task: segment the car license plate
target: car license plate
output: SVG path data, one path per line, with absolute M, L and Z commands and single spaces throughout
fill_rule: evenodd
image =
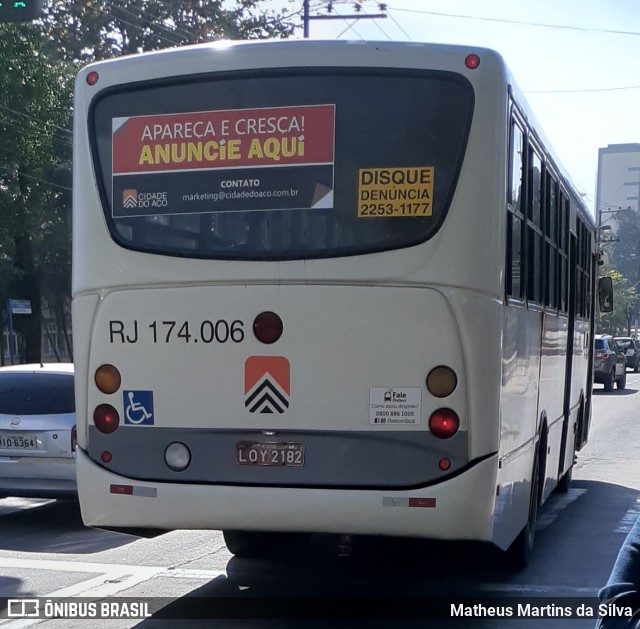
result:
M 304 465 L 305 448 L 303 443 L 295 442 L 238 442 L 236 448 L 236 460 L 239 465 L 272 466 L 291 466 L 298 467 Z
M 626 355 L 629 356 L 634 356 L 634 350 L 627 350 Z
M 0 448 L 4 449 L 27 450 L 33 450 L 37 449 L 37 436 L 21 433 L 12 433 L 0 432 Z

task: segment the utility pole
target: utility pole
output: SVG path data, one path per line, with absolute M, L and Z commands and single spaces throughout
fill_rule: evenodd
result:
M 310 0 L 303 0 L 303 34 L 304 38 L 309 38 L 309 24 L 311 20 L 337 20 L 360 19 L 379 19 L 387 17 L 386 13 L 387 7 L 387 3 L 378 3 L 378 8 L 381 13 L 373 14 L 365 14 L 361 13 L 362 9 L 361 0 L 354 0 L 354 4 L 355 14 L 347 15 L 332 15 L 333 3 L 331 0 L 327 1 L 327 15 L 310 15 Z

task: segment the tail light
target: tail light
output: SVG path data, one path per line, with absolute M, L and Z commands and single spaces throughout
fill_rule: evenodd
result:
M 118 428 L 120 420 L 117 410 L 112 406 L 108 404 L 101 404 L 94 410 L 93 417 L 96 428 L 101 432 L 107 434 L 114 432 Z
M 72 452 L 75 452 L 77 445 L 77 429 L 75 424 L 72 428 L 71 433 L 71 448 Z
M 434 436 L 441 439 L 446 439 L 451 437 L 458 431 L 459 425 L 459 419 L 457 415 L 452 409 L 443 408 L 434 412 L 429 419 L 429 428 Z

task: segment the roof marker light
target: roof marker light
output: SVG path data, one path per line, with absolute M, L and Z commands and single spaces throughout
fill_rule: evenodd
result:
M 97 72 L 93 71 L 88 73 L 86 77 L 86 81 L 88 85 L 92 86 L 96 85 L 99 79 L 99 75 Z
M 480 56 L 474 53 L 466 55 L 465 62 L 465 66 L 469 69 L 475 69 L 479 67 L 480 63 Z

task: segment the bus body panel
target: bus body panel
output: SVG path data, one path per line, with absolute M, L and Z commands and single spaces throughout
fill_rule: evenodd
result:
M 142 482 L 114 475 L 100 468 L 80 450 L 78 456 L 79 493 L 83 518 L 88 526 L 201 529 L 223 528 L 280 531 L 299 531 L 329 533 L 378 534 L 419 537 L 437 539 L 492 540 L 492 514 L 494 505 L 496 459 L 492 457 L 480 462 L 466 473 L 429 488 L 402 492 L 390 490 L 377 491 L 260 487 L 209 486 Z M 133 487 L 131 496 L 110 493 L 110 485 Z M 471 511 L 475 517 L 468 518 Z
M 244 285 L 236 286 L 162 287 L 111 292 L 102 299 L 95 320 L 89 369 L 92 373 L 104 362 L 112 362 L 121 372 L 123 390 L 153 389 L 156 414 L 154 426 L 173 426 L 179 417 L 183 427 L 255 429 L 270 428 L 287 429 L 376 430 L 370 421 L 369 393 L 371 388 L 416 388 L 420 390 L 417 423 L 397 424 L 398 431 L 425 428 L 425 421 L 443 402 L 423 391 L 426 376 L 434 367 L 446 363 L 458 373 L 458 389 L 446 401 L 458 410 L 463 431 L 467 428 L 463 353 L 456 321 L 443 296 L 436 290 L 400 287 Z M 289 398 L 286 410 L 271 417 L 251 410 L 245 405 L 247 389 L 255 384 L 245 373 L 249 359 L 254 356 L 281 356 L 289 366 L 288 383 L 281 382 Z M 251 328 L 257 316 L 266 310 L 278 314 L 283 322 L 282 338 L 270 345 L 259 342 Z M 113 399 L 96 391 L 89 398 L 90 408 Z M 346 344 L 358 346 L 359 352 L 344 352 Z M 122 395 L 115 407 L 122 412 Z
M 309 485 L 318 486 L 415 486 L 439 481 L 465 469 L 472 461 L 496 451 L 495 435 L 475 440 L 473 454 L 468 449 L 469 422 L 465 354 L 455 313 L 439 290 L 420 288 L 372 286 L 256 285 L 177 287 L 116 291 L 103 296 L 95 318 L 88 373 L 95 373 L 103 363 L 116 366 L 123 380 L 118 394 L 103 394 L 90 386 L 89 409 L 110 403 L 119 414 L 122 427 L 106 436 L 94 430 L 85 449 L 96 462 L 107 449 L 113 457 L 104 467 L 125 475 L 183 482 Z M 307 454 L 304 466 L 266 469 L 245 464 L 235 455 L 240 443 L 276 442 L 302 444 Z M 283 337 L 271 346 L 259 342 L 252 331 L 254 318 L 264 311 L 275 312 L 283 319 Z M 457 373 L 457 388 L 444 400 L 431 395 L 425 386 L 429 372 L 445 364 Z M 460 430 L 450 439 L 438 439 L 429 431 L 429 417 L 444 406 L 457 412 Z M 193 457 L 188 470 L 175 473 L 163 461 L 163 453 L 174 440 L 186 444 Z M 473 413 L 479 434 L 488 408 L 479 400 Z M 145 422 L 131 404 L 145 400 L 151 417 Z M 446 470 L 438 468 L 443 456 L 450 462 Z M 359 352 L 344 352 L 348 345 L 358 346 Z M 399 400 L 398 404 L 387 403 L 387 395 Z

